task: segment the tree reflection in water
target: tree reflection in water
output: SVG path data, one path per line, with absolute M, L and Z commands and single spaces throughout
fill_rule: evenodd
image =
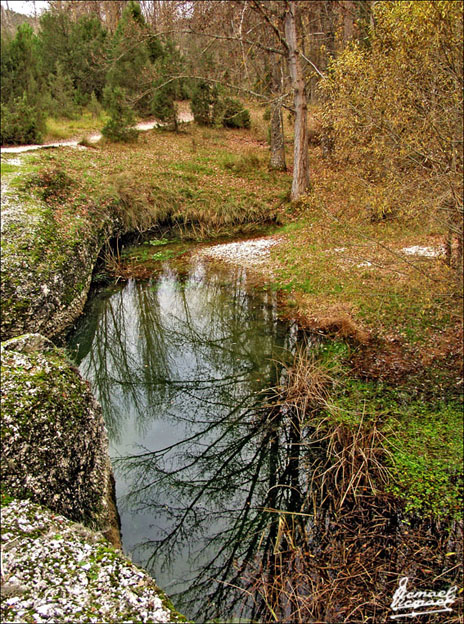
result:
M 263 568 L 272 573 L 274 551 L 282 542 L 278 516 L 271 510 L 302 511 L 306 487 L 299 469 L 304 440 L 301 426 L 295 416 L 280 409 L 271 398 L 269 388 L 276 387 L 283 372 L 281 362 L 293 349 L 295 332 L 277 319 L 275 299 L 270 293 L 259 298 L 247 294 L 245 271 L 230 271 L 227 279 L 202 264 L 195 264 L 182 276 L 167 264 L 158 278 L 144 284 L 132 282 L 94 297 L 70 342 L 83 375 L 90 380 L 103 408 L 110 437 L 110 450 L 115 459 L 118 494 L 125 494 L 122 507 L 123 541 L 128 549 L 138 542 L 133 558 L 149 568 L 179 609 L 198 622 L 215 617 L 258 617 L 263 604 L 243 585 L 247 562 L 259 555 Z

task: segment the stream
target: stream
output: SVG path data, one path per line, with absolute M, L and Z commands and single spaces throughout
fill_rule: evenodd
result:
M 279 320 L 275 293 L 253 293 L 248 286 L 246 270 L 236 267 L 220 270 L 196 255 L 183 270 L 168 260 L 150 280 L 103 287 L 94 293 L 67 344 L 83 376 L 89 380 L 104 412 L 115 474 L 117 500 L 121 518 L 124 551 L 153 575 L 161 588 L 171 597 L 178 610 L 198 622 L 217 617 L 243 622 L 256 615 L 257 602 L 247 588 L 253 584 L 251 569 L 264 564 L 273 547 L 278 518 L 272 509 L 289 507 L 294 500 L 299 476 L 295 474 L 295 435 L 283 411 L 272 406 L 272 391 L 283 375 L 296 341 L 296 326 Z

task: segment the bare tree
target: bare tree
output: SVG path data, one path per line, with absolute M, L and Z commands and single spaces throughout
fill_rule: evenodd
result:
M 298 47 L 296 27 L 296 2 L 292 0 L 287 3 L 284 21 L 285 37 L 288 54 L 288 61 L 292 87 L 294 92 L 295 119 L 294 138 L 294 164 L 291 194 L 291 199 L 295 201 L 308 191 L 310 186 L 308 144 L 307 113 L 307 100 L 304 80 L 300 62 Z

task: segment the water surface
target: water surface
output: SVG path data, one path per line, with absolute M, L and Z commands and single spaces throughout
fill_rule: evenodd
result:
M 239 617 L 246 592 L 233 590 L 232 585 L 247 586 L 244 562 L 253 560 L 269 541 L 276 524 L 275 514 L 265 511 L 282 503 L 285 479 L 295 479 L 289 467 L 295 458 L 288 451 L 292 436 L 281 426 L 286 414 L 267 405 L 282 372 L 282 364 L 294 342 L 294 331 L 278 318 L 276 298 L 271 292 L 256 296 L 249 293 L 245 270 L 230 269 L 226 275 L 197 260 L 181 273 L 168 263 L 149 281 L 104 288 L 92 297 L 69 343 L 80 369 L 101 402 L 109 434 L 111 456 L 115 466 L 118 504 L 121 515 L 124 550 L 152 573 L 161 587 L 173 598 L 178 610 L 200 621 L 212 616 Z M 251 599 L 245 612 L 250 614 Z

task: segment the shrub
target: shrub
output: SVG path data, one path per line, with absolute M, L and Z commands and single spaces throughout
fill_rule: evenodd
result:
M 193 91 L 191 103 L 191 109 L 196 123 L 203 126 L 211 126 L 214 122 L 214 117 L 213 112 L 218 100 L 218 95 L 217 88 L 203 81 L 197 84 Z
M 229 97 L 221 98 L 217 86 L 212 86 L 205 82 L 199 82 L 193 92 L 191 103 L 191 107 L 195 122 L 204 126 L 223 126 L 233 128 L 250 128 L 250 116 L 249 111 L 245 109 L 239 100 Z
M 40 143 L 45 127 L 45 120 L 43 114 L 30 104 L 30 103 L 25 93 L 21 98 L 17 98 L 9 103 L 1 105 L 1 144 L 17 144 Z
M 136 140 L 138 135 L 137 131 L 133 126 L 135 121 L 133 112 L 126 103 L 124 91 L 118 87 L 112 88 L 106 87 L 104 91 L 104 104 L 110 116 L 110 118 L 102 130 L 102 134 L 108 139 L 115 142 L 127 142 Z
M 160 89 L 156 91 L 152 100 L 151 109 L 152 114 L 163 122 L 171 122 L 176 126 L 176 110 L 172 93 L 165 89 Z
M 102 107 L 96 96 L 94 90 L 91 95 L 90 100 L 87 106 L 88 109 L 94 118 L 98 118 L 100 115 L 102 111 Z
M 80 114 L 79 106 L 75 102 L 75 97 L 76 93 L 73 87 L 71 76 L 67 75 L 61 62 L 57 62 L 55 74 L 51 74 L 48 79 L 51 96 L 50 105 L 50 112 L 57 117 L 63 117 L 69 119 L 77 119 Z
M 250 128 L 250 116 L 249 111 L 245 109 L 240 101 L 236 99 L 228 97 L 218 101 L 215 108 L 214 115 L 215 121 L 216 123 L 220 122 L 223 126 L 233 128 Z

